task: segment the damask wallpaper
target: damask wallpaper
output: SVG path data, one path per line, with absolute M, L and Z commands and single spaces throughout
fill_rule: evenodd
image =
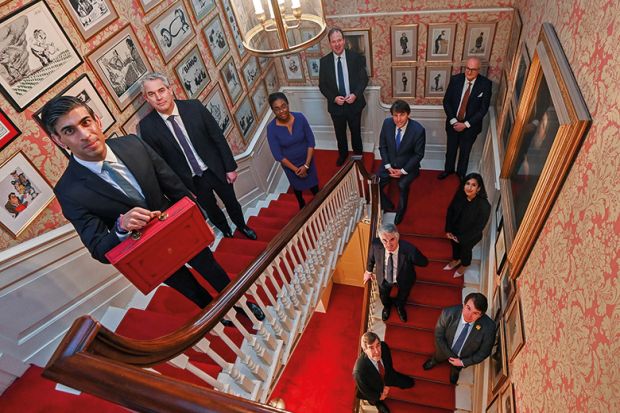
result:
M 620 370 L 617 365 L 620 352 L 620 286 L 618 282 L 618 270 L 620 263 L 620 146 L 618 142 L 620 119 L 620 99 L 617 85 L 620 81 L 619 2 L 615 0 L 545 2 L 537 0 L 520 0 L 515 3 L 522 15 L 528 49 L 532 53 L 542 22 L 551 22 L 555 28 L 592 116 L 593 123 L 541 234 L 518 281 L 523 309 L 526 343 L 511 367 L 519 412 L 620 412 Z

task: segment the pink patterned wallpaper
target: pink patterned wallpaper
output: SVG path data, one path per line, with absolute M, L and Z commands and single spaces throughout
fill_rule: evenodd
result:
M 526 343 L 511 367 L 519 412 L 620 412 L 620 370 L 617 365 L 620 354 L 620 285 L 617 280 L 620 261 L 620 146 L 618 142 L 620 119 L 620 103 L 617 86 L 620 82 L 620 17 L 617 1 L 606 0 L 551 2 L 519 0 L 515 3 L 521 12 L 528 48 L 532 53 L 542 22 L 551 22 L 556 30 L 593 118 L 592 126 L 519 280 L 526 336 Z

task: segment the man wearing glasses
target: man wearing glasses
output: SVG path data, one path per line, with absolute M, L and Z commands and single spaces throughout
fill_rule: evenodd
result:
M 469 58 L 466 63 L 465 73 L 461 73 L 451 77 L 443 102 L 446 118 L 447 147 L 444 171 L 437 176 L 441 181 L 454 172 L 458 153 L 458 162 L 456 166 L 456 172 L 461 179 L 466 175 L 471 149 L 478 135 L 481 131 L 483 120 L 489 109 L 492 90 L 492 85 L 490 80 L 484 76 L 479 74 L 481 63 L 478 58 Z

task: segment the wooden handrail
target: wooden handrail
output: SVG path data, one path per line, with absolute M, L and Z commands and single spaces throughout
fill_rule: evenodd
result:
M 211 390 L 149 372 L 142 369 L 168 360 L 182 353 L 199 341 L 218 323 L 256 281 L 303 225 L 318 209 L 355 165 L 364 177 L 370 177 L 360 160 L 349 160 L 305 208 L 292 219 L 282 230 L 279 236 L 271 240 L 264 251 L 232 282 L 222 291 L 218 298 L 193 319 L 177 330 L 160 338 L 148 340 L 139 340 L 122 337 L 107 329 L 89 316 L 80 317 L 75 321 L 46 366 L 42 376 L 139 411 L 160 412 L 180 411 L 185 412 L 276 412 L 280 410 L 221 392 Z

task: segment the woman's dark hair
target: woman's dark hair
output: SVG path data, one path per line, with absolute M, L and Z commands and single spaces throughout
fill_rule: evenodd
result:
M 484 184 L 482 176 L 478 173 L 468 173 L 463 179 L 457 193 L 464 194 L 464 187 L 466 182 L 472 178 L 476 180 L 480 188 L 479 192 L 478 192 L 477 196 L 479 196 L 482 198 L 487 199 L 487 195 Z
M 281 92 L 274 92 L 268 96 L 268 101 L 269 105 L 273 110 L 273 103 L 277 100 L 284 100 L 288 106 L 288 100 L 285 94 Z

